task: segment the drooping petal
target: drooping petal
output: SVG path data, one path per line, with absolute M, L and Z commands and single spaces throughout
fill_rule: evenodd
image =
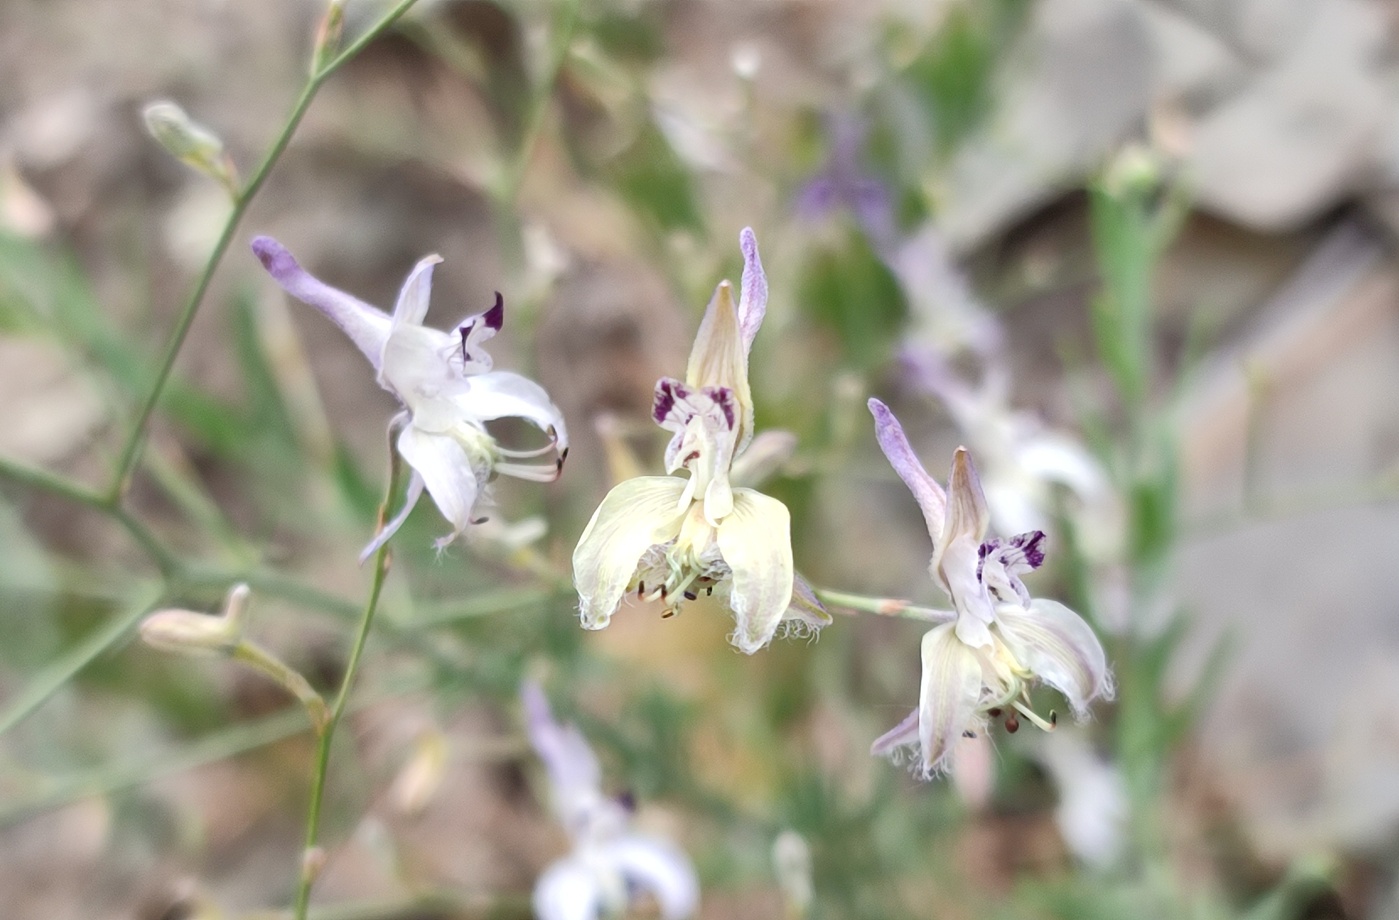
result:
M 271 237 L 259 236 L 252 241 L 252 250 L 269 274 L 288 294 L 318 310 L 339 327 L 378 371 L 380 367 L 382 352 L 389 335 L 391 320 L 387 314 L 351 295 L 325 284 L 303 269 L 288 250 Z
M 759 253 L 755 234 L 751 228 L 744 228 L 740 234 L 740 246 L 745 262 L 740 284 L 740 296 L 737 314 L 745 352 L 749 351 L 765 316 L 768 297 L 768 286 Z
M 443 261 L 440 255 L 433 254 L 420 259 L 403 284 L 392 314 L 392 323 L 395 330 L 405 325 L 422 326 L 429 307 L 433 266 Z
M 424 490 L 424 480 L 415 470 L 411 473 L 403 504 L 400 510 L 391 520 L 386 523 L 374 538 L 360 553 L 359 560 L 362 564 L 385 544 L 401 527 L 417 504 Z
M 733 490 L 733 511 L 720 522 L 716 538 L 724 561 L 730 567 L 732 580 L 729 604 L 734 613 L 736 625 L 733 642 L 743 653 L 752 654 L 770 642 L 792 600 L 794 571 L 790 534 L 790 513 L 782 502 L 749 489 Z
M 944 624 L 928 632 L 922 640 L 922 674 L 918 723 L 923 775 L 930 776 L 946 768 L 946 756 L 965 732 L 978 729 L 977 716 L 983 686 L 981 665 L 976 653 L 958 638 L 953 624 Z
M 400 435 L 397 444 L 400 454 L 421 478 L 439 510 L 452 526 L 452 531 L 436 542 L 439 547 L 447 545 L 473 521 L 473 510 L 480 488 L 480 476 L 466 450 L 458 440 L 450 436 L 426 432 L 411 423 Z
M 1088 703 L 1095 698 L 1111 698 L 1113 689 L 1104 650 L 1097 636 L 1084 619 L 1063 604 L 1048 599 L 1035 599 L 1028 609 L 1013 605 L 1003 605 L 996 610 L 997 626 L 1006 645 L 1018 661 L 1038 678 L 1061 692 L 1069 702 L 1076 716 L 1082 718 L 1087 712 Z
M 941 542 L 946 514 L 947 498 L 943 489 L 927 472 L 914 453 L 900 424 L 888 407 L 877 399 L 871 398 L 867 404 L 875 420 L 876 439 L 891 465 L 913 494 L 924 516 L 930 537 L 936 548 Z
M 532 898 L 532 907 L 536 920 L 598 920 L 601 903 L 601 893 L 597 876 L 582 859 L 568 858 L 552 864 L 536 882 Z
M 683 920 L 694 915 L 698 908 L 699 888 L 697 877 L 688 857 L 675 846 L 666 841 L 646 835 L 628 834 L 602 847 L 599 858 L 612 862 L 631 886 L 640 888 L 653 896 L 659 907 L 662 920 Z
M 920 709 L 915 708 L 898 725 L 875 740 L 871 747 L 871 756 L 896 756 L 901 748 L 908 746 L 917 746 L 919 741 Z
M 519 374 L 505 371 L 494 371 L 470 377 L 467 391 L 457 397 L 457 402 L 470 417 L 482 422 L 508 417 L 518 417 L 530 422 L 545 432 L 553 431 L 557 450 L 562 454 L 568 447 L 567 431 L 562 413 L 539 384 Z
M 686 487 L 685 480 L 675 477 L 640 477 L 622 482 L 612 489 L 594 513 L 573 554 L 574 582 L 580 596 L 580 617 L 585 628 L 600 629 L 606 626 L 622 599 L 644 553 L 652 546 L 666 543 L 678 535 L 686 509 L 679 507 L 679 499 Z

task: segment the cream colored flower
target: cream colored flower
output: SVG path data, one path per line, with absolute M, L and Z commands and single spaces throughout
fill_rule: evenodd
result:
M 918 752 L 917 768 L 925 777 L 945 769 L 951 748 L 965 733 L 982 731 L 990 719 L 1006 714 L 1006 728 L 1014 732 L 1019 724 L 1016 712 L 1047 731 L 1055 725 L 1055 715 L 1042 719 L 1030 706 L 1029 690 L 1036 681 L 1048 684 L 1064 694 L 1076 716 L 1085 718 L 1090 700 L 1112 696 L 1111 679 L 1101 644 L 1087 623 L 1069 608 L 1052 600 L 1032 599 L 1019 576 L 1043 563 L 1043 532 L 1033 530 L 1008 539 L 986 538 L 990 516 L 977 474 L 965 447 L 955 453 L 947 492 L 929 476 L 912 451 L 898 421 L 882 402 L 871 398 L 869 405 L 876 422 L 876 436 L 891 465 L 912 491 L 924 515 L 934 546 L 930 571 L 954 605 L 948 621 L 929 631 L 922 640 L 922 677 L 919 706 L 904 721 L 873 743 L 872 754 L 893 755 L 908 747 Z
M 745 263 L 738 303 L 727 280 L 719 285 L 699 329 L 683 381 L 665 377 L 656 383 L 652 415 L 658 425 L 674 433 L 665 453 L 666 472 L 687 474 L 633 478 L 619 484 L 604 498 L 581 538 L 573 557 L 574 581 L 580 595 L 580 615 L 584 628 L 603 629 L 626 597 L 663 601 L 670 616 L 687 600 L 718 591 L 735 615 L 736 628 L 731 641 L 748 655 L 768 644 L 784 620 L 799 627 L 818 628 L 830 620 L 794 574 L 789 513 L 783 503 L 751 489 L 731 485 L 732 466 L 753 436 L 753 404 L 747 376 L 748 352 L 766 311 L 767 287 L 753 231 L 745 228 L 740 237 Z

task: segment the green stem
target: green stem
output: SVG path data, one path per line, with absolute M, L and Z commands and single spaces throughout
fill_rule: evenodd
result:
M 532 94 L 516 154 L 502 184 L 500 196 L 501 203 L 507 206 L 513 205 L 523 181 L 541 128 L 547 101 L 550 97 L 566 58 L 578 17 L 580 0 L 568 0 L 563 5 L 563 20 L 558 27 L 547 70 L 536 92 Z
M 915 605 L 911 601 L 899 599 L 869 597 L 812 586 L 812 590 L 822 602 L 836 608 L 845 608 L 836 612 L 851 611 L 937 623 L 952 622 L 956 617 L 954 612 Z
M 183 310 L 177 320 L 153 383 L 125 440 L 106 500 L 115 507 L 125 493 L 145 439 L 145 433 L 193 322 L 212 282 L 213 277 L 235 235 L 243 217 L 273 168 L 282 155 L 320 88 L 330 76 L 408 11 L 417 0 L 401 0 L 395 6 L 346 49 L 308 79 L 278 135 L 241 192 L 234 198 L 234 206 Z
M 292 694 L 305 708 L 313 726 L 319 734 L 323 732 L 328 724 L 328 713 L 324 700 L 310 685 L 303 675 L 254 643 L 245 640 L 238 643 L 234 648 L 232 654 L 233 659 L 262 674 Z
M 41 792 L 0 809 L 0 831 L 47 811 L 63 807 L 88 797 L 111 794 L 132 787 L 153 783 L 165 777 L 227 759 L 307 732 L 306 714 L 300 706 L 265 718 L 232 726 L 206 736 L 177 751 L 164 751 L 123 764 L 107 765 L 56 781 Z M 429 679 L 421 678 L 402 682 L 372 697 L 359 699 L 351 709 L 357 712 L 390 698 L 420 692 L 429 686 Z
M 294 920 L 306 920 L 311 890 L 318 869 L 311 858 L 318 845 L 320 819 L 332 744 L 336 729 L 344 713 L 373 622 L 389 566 L 390 554 L 387 542 L 375 553 L 373 577 L 357 633 L 340 686 L 320 736 L 312 779 L 302 863 L 293 913 Z M 380 512 L 380 526 L 382 526 L 397 490 L 398 468 L 395 463 L 391 468 L 387 490 Z
M 0 734 L 3 734 L 28 717 L 87 665 L 125 638 L 154 607 L 159 598 L 159 591 L 148 591 L 139 597 L 124 611 L 117 614 L 107 623 L 95 630 L 74 648 L 46 666 L 24 689 L 0 715 Z

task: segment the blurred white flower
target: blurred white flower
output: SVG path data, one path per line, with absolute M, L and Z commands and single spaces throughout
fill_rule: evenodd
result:
M 718 590 L 734 614 L 736 627 L 731 641 L 748 655 L 768 644 L 783 622 L 816 629 L 830 621 L 812 596 L 795 605 L 789 510 L 781 502 L 753 490 L 731 485 L 732 467 L 753 436 L 753 406 L 747 371 L 748 354 L 766 310 L 767 286 L 753 232 L 746 228 L 739 237 L 745 261 L 739 302 L 735 305 L 728 281 L 721 283 L 708 307 L 690 357 L 685 381 L 665 377 L 656 383 L 652 418 L 674 434 L 665 455 L 667 473 L 686 470 L 690 476 L 643 476 L 624 481 L 610 491 L 592 517 L 573 555 L 574 581 L 580 595 L 580 616 L 584 628 L 603 629 L 626 596 L 663 601 L 670 616 L 686 601 Z
M 366 559 L 398 530 L 426 488 L 453 530 L 436 542 L 443 548 L 476 521 L 472 512 L 485 484 L 497 473 L 543 483 L 557 478 L 567 453 L 567 434 L 561 413 L 540 385 L 518 374 L 492 370 L 493 363 L 483 346 L 503 325 L 504 305 L 499 293 L 491 309 L 462 320 L 451 334 L 422 325 L 428 309 L 432 268 L 442 259 L 434 254 L 421 260 L 406 280 L 391 315 L 321 282 L 304 270 L 281 244 L 268 236 L 254 239 L 252 249 L 269 273 L 289 294 L 321 311 L 345 333 L 371 363 L 380 385 L 394 394 L 406 408 L 390 424 L 391 432 L 397 429 L 397 450 L 413 470 L 403 508 L 361 553 Z M 548 444 L 535 450 L 516 451 L 503 448 L 485 428 L 485 422 L 508 417 L 523 418 L 548 434 Z M 516 462 L 546 456 L 552 458 L 544 465 Z
M 528 738 L 544 765 L 550 781 L 552 807 L 573 841 L 573 851 L 549 867 L 537 881 L 533 896 L 533 908 L 537 920 L 596 920 L 623 916 L 641 892 L 655 899 L 662 920 L 681 920 L 696 913 L 699 896 L 698 880 L 687 856 L 670 842 L 631 830 L 629 809 L 602 793 L 600 765 L 578 728 L 556 722 L 541 687 L 526 681 L 521 690 Z
M 1091 699 L 1111 696 L 1112 688 L 1104 651 L 1092 629 L 1077 614 L 1057 602 L 1032 598 L 1018 576 L 1042 564 L 1044 533 L 1034 530 L 1008 539 L 988 538 L 989 514 L 977 474 L 965 447 L 955 453 L 947 492 L 929 476 L 913 452 L 897 420 L 881 401 L 869 400 L 881 449 L 921 507 L 934 547 L 930 570 L 954 605 L 948 621 L 931 629 L 923 638 L 920 704 L 904 721 L 873 743 L 872 754 L 893 755 L 908 747 L 918 752 L 917 770 L 928 777 L 947 768 L 950 751 L 966 733 L 977 732 L 1007 709 L 1006 728 L 1013 732 L 1019 727 L 1017 712 L 1047 731 L 1055 726 L 1055 715 L 1045 721 L 1030 707 L 1029 688 L 1039 680 L 1062 692 L 1076 715 L 1084 718 Z
M 1059 791 L 1059 803 L 1055 812 L 1056 822 L 1067 846 L 1074 855 L 1088 865 L 1100 869 L 1109 867 L 1122 852 L 1129 812 L 1125 780 L 1116 765 L 1100 756 L 1083 732 L 1071 731 L 1047 736 L 1039 747 L 1037 756 L 1047 768 Z
M 781 832 L 774 841 L 772 856 L 775 874 L 783 899 L 786 917 L 799 920 L 808 916 L 814 897 L 812 856 L 809 845 L 802 835 L 790 829 Z
M 964 379 L 934 350 L 907 346 L 902 357 L 911 381 L 921 390 L 939 399 L 981 462 L 988 505 L 997 528 L 1013 532 L 1050 529 L 1054 508 L 1054 486 L 1067 488 L 1075 500 L 1070 509 L 1078 525 L 1077 533 L 1089 557 L 1099 561 L 1115 558 L 1121 546 L 1124 512 L 1105 470 L 1083 444 L 1067 434 L 1050 429 L 1032 413 L 1014 409 L 1010 403 L 1010 377 L 1003 363 L 994 357 L 984 361 L 980 380 L 975 386 Z

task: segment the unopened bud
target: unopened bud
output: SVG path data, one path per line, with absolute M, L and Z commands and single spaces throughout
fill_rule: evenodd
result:
M 1109 163 L 1103 181 L 1104 187 L 1113 195 L 1122 198 L 1140 198 L 1153 194 L 1165 178 L 1165 165 L 1157 152 L 1141 144 L 1126 145 Z
M 775 840 L 772 853 L 775 875 L 784 900 L 787 918 L 803 918 L 808 915 L 813 898 L 812 873 L 812 859 L 808 844 L 800 834 L 792 830 L 783 830 Z
M 151 614 L 140 625 L 141 638 L 149 645 L 163 651 L 194 656 L 216 657 L 231 654 L 239 640 L 238 629 L 223 617 L 179 609 L 167 609 Z
M 326 865 L 328 860 L 328 855 L 324 847 L 318 846 L 312 846 L 302 853 L 301 870 L 303 880 L 309 883 L 314 882 Z
M 181 107 L 171 101 L 158 101 L 147 106 L 142 113 L 148 132 L 165 150 L 190 167 L 218 181 L 233 195 L 237 195 L 237 178 L 231 161 L 225 153 L 221 139 L 209 129 L 191 120 Z
M 413 752 L 396 777 L 390 791 L 390 798 L 397 810 L 408 817 L 421 814 L 436 792 L 445 776 L 447 757 L 446 739 L 440 730 L 432 729 L 422 733 L 416 741 Z
M 318 76 L 329 62 L 334 59 L 340 48 L 344 29 L 344 10 L 345 0 L 330 0 L 317 28 L 313 48 L 311 70 L 312 76 Z
M 222 613 L 215 615 L 182 609 L 167 609 L 158 611 L 145 618 L 139 628 L 142 639 L 150 646 L 164 651 L 199 657 L 218 657 L 232 654 L 242 637 L 243 619 L 249 592 L 247 585 L 239 584 L 231 590 Z

